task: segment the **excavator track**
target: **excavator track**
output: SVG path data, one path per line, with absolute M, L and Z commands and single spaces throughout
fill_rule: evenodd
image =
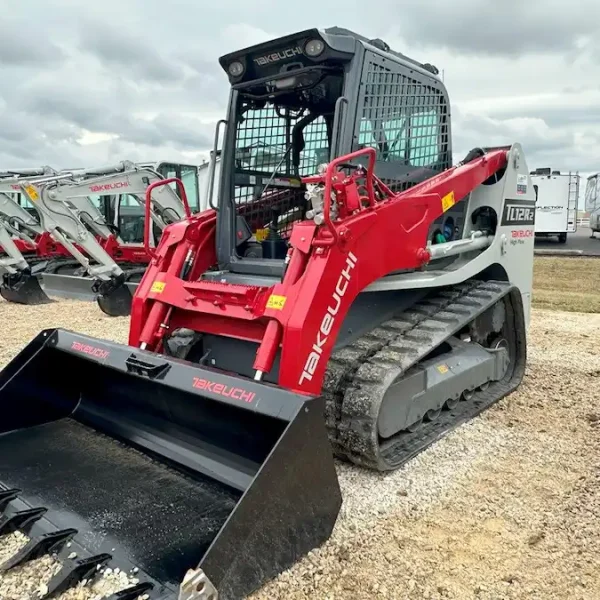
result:
M 522 304 L 519 290 L 507 282 L 470 280 L 464 283 L 435 292 L 404 312 L 333 354 L 329 362 L 323 388 L 326 401 L 326 422 L 329 438 L 336 456 L 361 466 L 381 471 L 395 470 L 457 426 L 473 418 L 517 387 L 525 372 L 525 330 Z M 505 303 L 506 317 L 504 327 L 510 362 L 503 378 L 479 389 L 468 392 L 451 410 L 443 410 L 435 420 L 424 422 L 415 432 L 404 430 L 383 441 L 378 436 L 378 417 L 384 397 L 391 384 L 395 383 L 448 339 L 467 326 L 476 318 L 499 302 Z

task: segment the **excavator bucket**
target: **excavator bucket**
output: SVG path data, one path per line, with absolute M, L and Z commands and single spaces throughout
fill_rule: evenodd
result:
M 6 274 L 0 284 L 0 295 L 9 302 L 27 305 L 36 305 L 52 303 L 52 301 L 41 287 L 38 277 L 32 274 L 19 273 L 14 276 Z
M 324 421 L 324 398 L 302 396 L 282 389 L 176 359 L 58 329 L 42 331 L 0 374 L 0 535 L 19 529 L 31 538 L 30 543 L 0 566 L 0 571 L 9 570 L 50 552 L 55 553 L 63 569 L 45 584 L 45 599 L 87 580 L 103 577 L 104 566 L 136 576 L 118 597 L 127 600 L 147 593 L 150 599 L 213 600 L 243 598 L 329 538 L 341 506 L 341 495 Z
M 46 272 L 42 274 L 42 278 L 44 289 L 48 294 L 59 298 L 72 299 L 91 302 L 96 299 L 96 295 L 92 288 L 94 281 L 91 277 Z
M 112 289 L 106 293 L 97 292 L 94 288 L 94 281 L 91 277 L 49 273 L 42 273 L 44 289 L 49 295 L 64 298 L 91 302 L 96 301 L 101 310 L 110 317 L 127 316 L 131 314 L 132 299 L 139 282 L 127 282 Z
M 109 293 L 99 293 L 94 287 L 95 281 L 91 277 L 48 273 L 43 273 L 44 288 L 48 294 L 61 298 L 92 302 L 96 301 L 101 310 L 110 317 L 127 316 L 131 314 L 132 295 L 131 288 L 126 284 L 115 287 Z
M 126 316 L 130 315 L 133 297 L 129 287 L 125 283 L 113 289 L 109 293 L 103 294 L 99 294 L 97 298 L 97 302 L 102 311 L 109 316 L 113 317 Z

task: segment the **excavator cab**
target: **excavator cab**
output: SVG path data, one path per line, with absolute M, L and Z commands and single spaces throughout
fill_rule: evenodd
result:
M 362 148 L 374 148 L 376 152 L 375 172 L 394 191 L 404 190 L 448 168 L 452 160 L 448 96 L 434 66 L 417 62 L 392 50 L 382 40 L 370 40 L 347 30 L 335 27 L 322 31 L 313 29 L 226 55 L 219 60 L 232 86 L 222 151 L 218 198 L 217 252 L 220 265 L 227 271 L 268 275 L 281 270 L 293 224 L 304 219 L 310 207 L 300 178 L 317 173 L 319 165 Z M 217 147 L 211 156 L 216 160 Z

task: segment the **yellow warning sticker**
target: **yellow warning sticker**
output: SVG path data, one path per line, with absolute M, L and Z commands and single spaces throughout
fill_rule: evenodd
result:
M 156 281 L 152 284 L 151 288 L 151 292 L 156 293 L 162 293 L 164 289 L 166 284 L 164 282 Z
M 266 239 L 268 233 L 268 229 L 264 228 L 265 229 L 257 229 L 255 233 L 255 238 L 257 242 L 261 242 L 265 239 Z
M 444 374 L 448 372 L 449 370 L 448 366 L 444 365 L 439 365 L 438 364 L 437 369 L 441 374 Z
M 40 198 L 34 186 L 33 185 L 29 185 L 24 188 L 27 194 L 32 201 L 36 201 Z
M 277 310 L 282 310 L 284 306 L 286 301 L 286 297 L 277 295 L 271 295 L 268 300 L 267 304 L 267 308 Z
M 441 201 L 443 212 L 445 212 L 452 207 L 455 203 L 455 198 L 454 193 L 452 190 L 451 192 L 444 196 L 441 200 Z

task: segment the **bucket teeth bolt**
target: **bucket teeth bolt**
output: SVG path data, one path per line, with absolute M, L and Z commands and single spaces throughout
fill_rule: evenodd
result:
M 218 594 L 217 590 L 205 574 L 201 568 L 194 570 L 189 570 L 181 583 L 178 600 L 218 600 Z

